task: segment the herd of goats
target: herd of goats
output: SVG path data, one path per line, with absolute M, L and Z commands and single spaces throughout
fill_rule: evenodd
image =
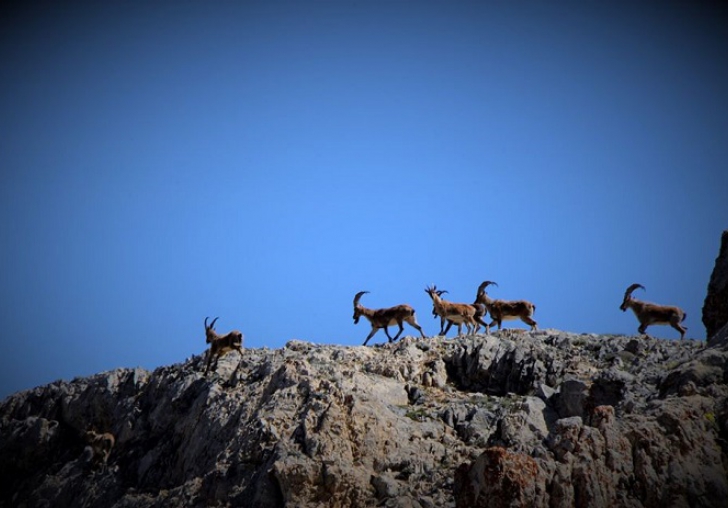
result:
M 478 288 L 475 302 L 471 304 L 450 302 L 441 297 L 448 291 L 437 289 L 434 285 L 426 287 L 425 292 L 431 297 L 433 304 L 433 315 L 441 319 L 440 335 L 446 335 L 453 324 L 458 326 L 459 335 L 464 324 L 468 334 L 475 334 L 483 326 L 488 335 L 491 326 L 496 325 L 500 331 L 503 320 L 519 319 L 531 327 L 531 331 L 537 329 L 537 323 L 533 318 L 536 307 L 532 302 L 524 300 L 507 301 L 490 298 L 486 291 L 488 285 L 498 285 L 492 281 L 484 281 Z M 356 325 L 362 315 L 371 323 L 371 330 L 365 340 L 364 345 L 376 334 L 378 330 L 383 329 L 390 343 L 396 341 L 403 331 L 405 322 L 417 330 L 424 339 L 425 335 L 415 317 L 415 310 L 407 304 L 403 304 L 381 309 L 369 309 L 358 303 L 367 290 L 356 293 L 353 301 L 354 309 L 353 320 Z M 646 335 L 647 326 L 658 324 L 671 326 L 678 331 L 682 340 L 688 328 L 681 325 L 687 315 L 681 308 L 674 306 L 667 306 L 641 301 L 631 295 L 636 288 L 646 289 L 642 285 L 634 283 L 627 288 L 620 309 L 625 312 L 630 307 L 640 323 L 638 333 Z M 236 350 L 242 354 L 243 335 L 240 331 L 234 330 L 224 335 L 219 335 L 214 328 L 217 317 L 208 325 L 209 317 L 204 320 L 206 340 L 210 347 L 207 353 L 205 375 L 207 375 L 212 360 L 231 350 Z M 397 325 L 399 329 L 395 336 L 391 338 L 387 327 Z M 484 320 L 487 312 L 493 320 L 489 324 Z
M 453 324 L 458 325 L 458 335 L 465 324 L 468 334 L 477 333 L 481 325 L 485 327 L 486 333 L 490 333 L 490 326 L 497 325 L 500 330 L 503 320 L 519 319 L 530 326 L 532 330 L 537 329 L 537 323 L 532 317 L 536 308 L 533 303 L 525 300 L 508 301 L 491 299 L 485 291 L 488 285 L 498 285 L 491 281 L 485 281 L 479 286 L 475 302 L 471 304 L 450 302 L 441 298 L 447 291 L 438 289 L 433 285 L 424 289 L 433 302 L 433 315 L 441 319 L 440 335 L 445 335 Z M 356 293 L 353 301 L 354 309 L 353 317 L 355 325 L 363 315 L 370 323 L 372 328 L 364 342 L 365 346 L 378 330 L 383 329 L 390 342 L 396 341 L 403 331 L 403 322 L 408 323 L 424 337 L 424 332 L 416 321 L 414 308 L 405 304 L 379 309 L 369 309 L 358 303 L 367 290 Z M 659 305 L 638 300 L 631 295 L 636 288 L 645 289 L 641 284 L 632 284 L 627 288 L 620 309 L 625 312 L 628 308 L 633 310 L 640 324 L 638 332 L 646 335 L 646 327 L 655 324 L 667 324 L 679 331 L 682 340 L 687 329 L 680 324 L 687 315 L 680 307 Z M 243 334 L 236 330 L 220 336 L 214 329 L 217 317 L 208 324 L 209 317 L 204 320 L 206 342 L 210 345 L 206 359 L 205 377 L 214 358 L 216 362 L 226 352 L 236 350 L 242 355 Z M 111 433 L 100 433 L 90 430 L 83 435 L 88 445 L 85 449 L 86 460 L 94 469 L 104 471 L 116 438 Z M 399 332 L 392 338 L 388 331 L 388 326 L 399 326 Z M 493 320 L 489 324 L 484 320 L 487 312 Z

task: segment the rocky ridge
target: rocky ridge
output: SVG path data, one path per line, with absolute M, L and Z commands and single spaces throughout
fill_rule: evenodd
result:
M 283 349 L 249 349 L 222 357 L 214 374 L 204 378 L 202 356 L 154 370 L 120 369 L 68 382 L 60 381 L 13 395 L 0 403 L 0 506 L 188 507 L 193 506 L 320 507 L 371 506 L 397 507 L 564 506 L 624 506 L 629 507 L 724 506 L 728 495 L 728 337 L 706 348 L 705 343 L 616 336 L 581 335 L 554 330 L 535 331 L 510 330 L 472 337 L 422 339 L 407 337 L 397 343 L 365 347 L 347 347 L 291 341 Z M 112 433 L 117 440 L 105 468 L 92 465 L 82 435 L 89 428 Z

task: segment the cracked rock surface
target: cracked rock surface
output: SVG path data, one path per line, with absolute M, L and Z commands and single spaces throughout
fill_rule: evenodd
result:
M 0 506 L 188 507 L 227 506 L 286 507 L 335 507 L 626 506 L 630 507 L 725 506 L 728 492 L 728 340 L 709 347 L 701 342 L 571 333 L 555 330 L 505 332 L 452 339 L 407 337 L 397 343 L 370 347 L 347 347 L 292 341 L 280 350 L 248 349 L 221 357 L 215 373 L 203 378 L 202 356 L 154 370 L 120 369 L 70 381 L 60 381 L 10 396 L 0 403 Z M 104 468 L 90 461 L 82 433 L 91 428 L 113 434 L 117 440 Z

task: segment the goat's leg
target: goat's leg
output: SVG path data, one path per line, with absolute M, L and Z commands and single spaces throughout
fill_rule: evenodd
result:
M 674 320 L 670 322 L 670 325 L 679 332 L 681 336 L 679 340 L 683 340 L 685 334 L 687 330 L 687 327 L 684 327 L 680 325 L 680 323 L 675 320 Z
M 447 320 L 447 325 L 443 331 L 442 330 L 441 335 L 446 336 L 451 327 L 452 327 L 453 323 L 451 320 Z
M 378 328 L 374 327 L 372 327 L 372 329 L 368 336 L 366 338 L 363 344 L 365 346 L 366 346 L 369 340 L 375 335 L 378 330 Z M 385 330 L 386 332 L 386 327 Z
M 649 325 L 650 324 L 644 324 L 644 323 L 639 326 L 638 331 L 639 333 L 649 337 L 647 333 L 646 334 L 646 330 Z
M 399 329 L 397 333 L 394 338 L 389 337 L 389 334 L 387 333 L 388 338 L 389 338 L 389 342 L 395 342 L 403 331 L 404 329 L 402 320 L 397 323 L 399 328 Z M 385 328 L 386 332 L 387 328 Z
M 413 316 L 406 319 L 406 322 L 420 332 L 422 339 L 426 337 L 422 329 L 419 325 L 414 317 L 415 316 Z
M 486 334 L 490 334 L 490 332 L 489 325 L 480 317 L 475 318 L 477 319 L 478 323 L 484 327 L 485 328 L 485 332 Z
M 444 332 L 444 330 L 446 321 L 447 320 L 443 317 L 440 318 L 441 324 L 441 326 L 439 335 L 443 335 L 447 332 Z
M 206 368 L 204 374 L 206 376 L 209 370 L 212 358 L 213 353 L 212 352 L 212 346 L 211 346 L 207 353 L 206 364 Z
M 525 323 L 531 326 L 531 331 L 533 331 L 537 329 L 537 324 L 532 318 L 525 316 L 520 319 Z

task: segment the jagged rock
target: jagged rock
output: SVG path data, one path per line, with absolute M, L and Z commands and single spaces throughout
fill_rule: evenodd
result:
M 728 229 L 722 233 L 720 250 L 715 262 L 714 268 L 709 282 L 707 294 L 702 311 L 702 320 L 706 330 L 708 343 L 712 345 L 712 339 L 718 332 L 722 328 L 728 323 Z
M 558 392 L 555 396 L 555 406 L 558 413 L 562 418 L 566 418 L 574 416 L 581 418 L 585 417 L 585 407 L 589 392 L 589 388 L 584 381 L 577 379 L 568 379 L 561 384 L 558 388 Z
M 501 507 L 547 507 L 546 478 L 534 459 L 524 453 L 513 453 L 502 447 L 487 448 L 472 464 L 462 464 L 455 473 L 455 492 L 456 506 L 460 508 Z
M 396 343 L 373 347 L 342 347 L 291 341 L 282 350 L 249 349 L 224 355 L 206 378 L 202 356 L 149 372 L 142 369 L 121 369 L 67 382 L 61 381 L 13 395 L 0 403 L 0 506 L 189 507 L 218 506 L 295 507 L 373 506 L 429 508 L 463 506 L 723 506 L 728 494 L 728 344 L 705 348 L 693 342 L 575 334 L 554 330 L 470 337 L 421 339 L 407 337 Z M 83 433 L 90 428 L 114 434 L 116 441 L 103 472 L 87 460 Z

